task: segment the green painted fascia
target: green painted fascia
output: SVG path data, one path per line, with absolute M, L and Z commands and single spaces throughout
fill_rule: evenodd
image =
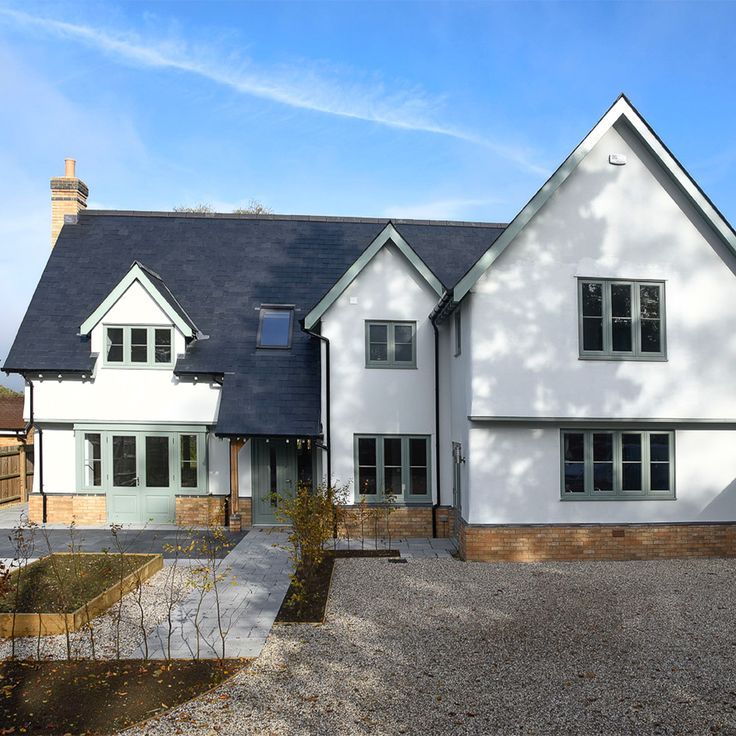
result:
M 459 302 L 468 292 L 576 168 L 609 129 L 622 117 L 630 126 L 714 230 L 736 256 L 736 233 L 687 172 L 667 148 L 625 96 L 621 95 L 582 141 L 511 222 L 499 237 L 453 288 L 453 301 Z
M 135 281 L 139 282 L 156 303 L 171 320 L 174 325 L 187 337 L 194 337 L 194 332 L 191 326 L 183 320 L 148 277 L 138 263 L 134 263 L 128 272 L 94 311 L 82 324 L 80 328 L 80 335 L 88 335 L 125 293 Z
M 318 303 L 305 317 L 304 323 L 305 329 L 312 329 L 329 308 L 382 248 L 390 241 L 396 246 L 435 292 L 440 296 L 444 293 L 444 288 L 439 280 L 404 238 L 396 229 L 390 221 L 386 226 Z

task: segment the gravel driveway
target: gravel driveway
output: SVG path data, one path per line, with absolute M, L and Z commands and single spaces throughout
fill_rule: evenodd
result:
M 382 560 L 342 560 L 337 563 L 325 626 L 276 626 L 259 660 L 224 687 L 128 734 L 495 734 L 735 734 L 736 725 L 736 560 L 588 563 L 468 564 L 450 560 L 412 560 L 401 566 Z

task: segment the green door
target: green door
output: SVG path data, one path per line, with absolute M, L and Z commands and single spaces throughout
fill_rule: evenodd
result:
M 297 456 L 295 440 L 275 439 L 257 439 L 252 439 L 253 495 L 253 523 L 261 525 L 274 525 L 284 523 L 277 516 L 279 497 L 294 497 L 297 484 Z
M 108 519 L 115 523 L 172 523 L 175 518 L 175 503 L 173 489 L 173 475 L 170 460 L 173 455 L 171 446 L 172 438 L 166 434 L 118 432 L 110 437 L 111 468 L 110 489 L 108 493 Z

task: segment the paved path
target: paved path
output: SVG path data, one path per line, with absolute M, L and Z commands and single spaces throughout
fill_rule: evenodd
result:
M 397 538 L 391 540 L 391 549 L 399 551 L 402 558 L 437 558 L 444 559 L 452 557 L 457 548 L 456 544 L 453 540 L 445 538 Z M 377 544 L 373 539 L 365 539 L 361 547 L 361 540 L 351 539 L 349 545 L 346 539 L 337 540 L 337 548 L 341 550 L 349 549 L 354 550 L 370 550 L 378 548 L 383 549 L 388 547 L 387 540 L 378 538 Z
M 226 631 L 224 654 L 225 658 L 257 657 L 261 652 L 290 583 L 291 565 L 286 549 L 287 536 L 283 531 L 255 529 L 248 533 L 224 560 L 220 570 L 227 578 L 218 586 L 220 616 Z M 217 601 L 214 592 L 206 592 L 200 606 L 200 594 L 195 590 L 176 608 L 170 657 L 188 659 L 198 655 L 202 658 L 215 658 L 223 655 L 223 646 L 217 622 Z M 149 634 L 149 656 L 155 659 L 168 657 L 168 626 L 164 623 Z M 142 648 L 130 653 L 130 658 L 142 657 Z

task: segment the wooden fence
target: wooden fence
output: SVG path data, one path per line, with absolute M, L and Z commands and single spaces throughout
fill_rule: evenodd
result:
M 32 487 L 34 452 L 34 445 L 20 445 L 12 447 L 0 447 L 0 505 L 18 501 L 26 502 L 28 494 Z

